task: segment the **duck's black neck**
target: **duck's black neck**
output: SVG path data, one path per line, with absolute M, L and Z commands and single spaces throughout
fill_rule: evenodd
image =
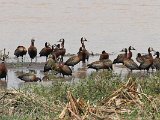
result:
M 34 46 L 34 41 L 33 42 L 32 40 L 31 45 Z

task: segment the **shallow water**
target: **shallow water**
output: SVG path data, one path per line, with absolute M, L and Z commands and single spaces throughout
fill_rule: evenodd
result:
M 91 0 L 93 1 L 85 0 L 78 1 L 72 0 L 65 0 L 61 1 L 57 0 L 39 0 L 35 1 L 19 0 L 1 0 L 0 3 L 0 43 L 0 50 L 6 47 L 6 52 L 9 51 L 12 58 L 9 62 L 17 62 L 13 58 L 14 51 L 18 45 L 23 45 L 28 48 L 29 47 L 31 38 L 36 39 L 35 44 L 39 52 L 43 48 L 45 41 L 50 42 L 50 44 L 55 44 L 61 38 L 65 38 L 65 47 L 68 53 L 77 53 L 78 49 L 81 45 L 80 44 L 80 38 L 83 36 L 87 38 L 86 47 L 89 52 L 99 53 L 103 50 L 113 54 L 111 57 L 112 61 L 122 48 L 130 46 L 134 46 L 136 50 L 133 54 L 134 59 L 138 52 L 146 53 L 149 46 L 153 47 L 155 50 L 159 50 L 160 42 L 160 21 L 160 1 L 156 0 L 155 1 L 151 0 L 136 0 L 132 1 L 128 0 L 115 1 L 111 0 Z M 18 87 L 19 80 L 16 79 L 15 72 L 17 70 L 9 70 L 8 78 L 13 80 L 15 82 L 8 83 L 7 87 Z M 38 62 L 45 61 L 45 58 L 38 58 Z M 29 62 L 30 60 L 27 54 L 25 61 Z M 89 61 L 96 60 L 96 57 L 95 57 Z M 115 71 L 122 71 L 117 68 Z M 121 70 L 126 71 L 126 68 Z
M 82 79 L 88 76 L 92 72 L 96 70 L 92 69 L 87 69 L 87 64 L 97 60 L 99 59 L 99 56 L 90 56 L 89 61 L 87 63 L 83 64 L 81 62 L 73 67 L 75 68 L 71 70 L 73 71 L 72 76 L 65 76 L 64 78 L 60 75 L 58 74 L 53 80 L 41 80 L 43 81 L 41 82 L 34 83 L 32 82 L 26 83 L 18 78 L 17 77 L 22 74 L 25 73 L 34 73 L 36 76 L 41 78 L 42 79 L 45 75 L 45 73 L 43 71 L 43 65 L 37 66 L 36 66 L 34 62 L 30 67 L 29 65 L 29 63 L 24 63 L 25 65 L 22 65 L 22 63 L 18 63 L 16 62 L 11 64 L 17 64 L 14 66 L 16 67 L 8 67 L 8 72 L 7 79 L 6 83 L 4 79 L 1 79 L 0 82 L 0 88 L 5 89 L 12 89 L 19 88 L 26 85 L 30 84 L 34 84 L 51 85 L 49 84 L 56 82 L 54 81 L 59 81 L 68 82 L 66 81 L 73 83 L 71 82 L 76 82 L 80 79 Z M 131 74 L 130 73 L 122 64 L 115 64 L 117 65 L 113 65 L 114 72 L 120 74 L 122 78 L 126 77 Z M 112 60 L 117 56 L 111 55 L 110 58 Z M 139 71 L 135 70 L 137 71 L 133 71 L 133 73 L 139 73 Z M 64 57 L 64 61 L 67 61 L 65 60 L 69 58 L 68 57 Z M 39 61 L 43 61 L 43 58 L 39 58 Z M 18 64 L 20 64 L 20 67 L 16 66 Z M 49 72 L 49 74 L 54 74 L 50 72 Z M 42 64 L 44 64 L 43 62 Z

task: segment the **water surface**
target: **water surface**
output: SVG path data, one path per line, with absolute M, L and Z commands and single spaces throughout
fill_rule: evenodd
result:
M 10 57 L 13 57 L 7 62 L 17 62 L 13 59 L 14 55 L 14 51 L 18 45 L 23 45 L 27 48 L 29 47 L 31 38 L 36 39 L 35 44 L 39 52 L 43 48 L 45 41 L 55 44 L 61 38 L 65 38 L 65 47 L 68 53 L 77 53 L 80 46 L 80 38 L 83 36 L 87 38 L 86 47 L 89 52 L 100 53 L 103 49 L 112 54 L 111 59 L 112 61 L 123 47 L 134 46 L 136 49 L 133 54 L 134 59 L 138 52 L 146 53 L 149 46 L 153 47 L 155 50 L 159 50 L 160 42 L 160 1 L 156 0 L 136 0 L 132 1 L 128 0 L 91 0 L 93 1 L 87 0 L 76 1 L 74 0 L 38 0 L 31 1 L 25 0 L 1 0 L 0 3 L 0 43 L 0 51 L 4 48 L 10 52 Z M 15 82 L 9 82 L 8 85 L 10 87 L 18 87 L 20 81 L 16 78 L 15 73 L 16 70 L 9 70 L 9 80 Z M 45 58 L 38 58 L 38 62 L 45 61 Z M 29 62 L 28 54 L 25 58 L 25 61 Z M 98 59 L 96 57 L 88 62 Z M 41 76 L 38 69 L 38 75 Z M 114 71 L 122 71 L 117 69 Z M 77 66 L 77 69 L 82 66 Z

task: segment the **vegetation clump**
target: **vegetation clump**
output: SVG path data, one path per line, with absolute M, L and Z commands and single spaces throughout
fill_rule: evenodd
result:
M 160 85 L 159 87 L 160 79 L 160 73 L 158 72 L 151 75 L 144 75 L 142 76 L 132 75 L 122 79 L 121 76 L 114 73 L 110 71 L 104 71 L 100 72 L 94 72 L 90 74 L 87 78 L 77 81 L 69 83 L 54 81 L 51 86 L 35 85 L 29 85 L 23 88 L 16 90 L 11 90 L 1 91 L 0 98 L 0 119 L 16 119 L 20 120 L 29 119 L 40 119 L 44 120 L 59 119 L 86 119 L 84 120 L 91 119 L 109 119 L 113 120 L 118 119 L 153 119 L 158 120 L 160 117 Z

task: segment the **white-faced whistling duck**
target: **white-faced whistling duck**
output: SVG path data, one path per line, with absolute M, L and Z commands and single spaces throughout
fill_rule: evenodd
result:
M 6 81 L 7 72 L 7 68 L 4 62 L 5 62 L 5 58 L 3 56 L 3 60 L 1 64 L 0 65 L 0 78 L 5 78 Z
M 88 62 L 89 58 L 89 54 L 90 55 L 88 51 L 86 50 L 85 46 L 84 41 L 87 41 L 86 38 L 82 37 L 81 39 L 82 49 L 82 61 L 84 64 L 86 59 Z
M 93 62 L 87 65 L 89 69 L 90 68 L 95 69 L 97 71 L 100 69 L 104 69 L 113 70 L 112 63 L 112 62 L 109 58 L 108 60 L 109 57 L 106 58 L 108 59 L 104 58 L 98 61 Z M 104 51 L 101 52 L 104 53 Z M 100 56 L 101 56 L 101 55 L 100 54 Z
M 99 60 L 108 59 L 109 59 L 109 54 L 104 51 L 102 51 L 102 55 L 101 53 Z
M 31 39 L 31 44 L 29 48 L 28 49 L 28 53 L 31 59 L 31 63 L 32 63 L 32 59 L 34 59 L 37 55 L 37 49 L 34 45 L 35 40 L 33 39 Z
M 123 54 L 119 54 L 115 60 L 114 58 L 113 64 L 119 63 L 123 63 L 124 58 L 128 57 L 127 56 L 127 48 L 125 48 L 119 52 L 126 52 Z
M 78 64 L 82 59 L 82 47 L 80 47 L 78 54 L 79 55 L 75 55 L 69 58 L 65 63 L 65 65 L 71 66 L 74 67 L 74 65 Z
M 106 69 L 108 68 L 104 65 L 105 64 L 101 61 L 95 61 L 87 65 L 88 68 L 91 68 L 96 70 L 97 71 L 100 69 Z M 106 67 L 106 68 L 105 68 L 105 67 Z
M 151 53 L 151 51 L 154 51 L 153 48 L 149 47 L 148 50 L 148 55 L 141 56 L 145 59 L 144 60 L 141 64 L 140 62 L 139 69 L 142 70 L 147 70 L 148 73 L 149 68 L 152 67 L 153 63 L 153 57 Z
M 130 46 L 129 48 L 129 52 L 127 56 L 125 57 L 123 61 L 124 65 L 125 66 L 129 69 L 131 70 L 132 73 L 132 70 L 139 70 L 139 68 L 137 64 L 130 58 L 132 58 L 132 54 L 131 50 L 136 50 L 134 48 Z M 126 50 L 125 49 L 125 51 L 126 51 Z
M 22 58 L 22 63 L 23 61 L 23 56 L 26 55 L 27 51 L 27 49 L 23 46 L 18 46 L 14 52 L 14 55 L 18 58 L 20 55 Z
M 143 62 L 145 58 L 140 54 L 142 53 L 138 53 L 136 59 L 138 63 L 142 63 Z
M 18 78 L 23 81 L 28 82 L 35 82 L 40 81 L 42 80 L 38 77 L 35 77 L 37 76 L 31 73 L 24 73 L 26 74 L 19 75 Z
M 153 50 L 154 52 L 153 48 L 149 47 L 148 50 L 148 54 L 146 55 L 141 56 L 141 55 L 139 52 L 136 59 L 140 64 L 139 67 L 140 70 L 147 70 L 148 73 L 149 68 L 152 67 L 152 71 L 154 67 L 153 66 L 153 57 L 151 53 Z
M 47 62 L 45 63 L 44 68 L 44 72 L 46 72 L 55 68 L 56 66 L 56 60 L 52 58 L 49 58 Z
M 153 66 L 157 69 L 155 70 L 160 70 L 160 63 L 159 52 L 157 52 L 159 51 L 155 52 L 154 56 L 156 56 L 153 60 Z
M 149 59 L 154 57 L 152 56 L 151 52 L 154 51 L 153 48 L 149 47 L 148 50 L 148 54 L 144 55 L 141 55 L 141 53 L 138 53 L 136 59 L 138 63 L 139 61 L 140 65 L 143 61 L 144 62 L 145 59 Z
M 50 48 L 47 42 L 45 43 L 45 47 L 41 50 L 39 54 L 40 54 L 40 58 L 42 56 L 46 56 L 46 62 L 48 58 L 48 55 L 52 53 L 53 49 L 53 48 L 54 47 Z
M 50 70 L 54 70 L 59 73 L 63 75 L 64 78 L 64 75 L 69 75 L 67 76 L 72 75 L 72 71 L 68 65 L 64 65 L 62 62 L 58 63 L 54 60 L 51 58 L 46 62 L 46 63 L 44 67 L 44 72 L 46 72 Z
M 65 40 L 63 39 L 61 39 L 57 42 L 61 42 L 61 49 L 59 45 L 59 49 L 55 49 L 53 53 L 51 54 L 55 54 L 57 58 L 60 56 L 61 56 L 60 61 L 63 62 L 63 58 L 66 52 L 66 48 L 65 50 L 64 45 Z
M 71 75 L 72 77 L 72 72 L 71 68 L 67 65 L 65 65 L 62 63 L 61 62 L 58 66 L 57 71 L 58 72 L 63 75 L 64 78 L 64 75 L 68 75 L 67 76 Z

